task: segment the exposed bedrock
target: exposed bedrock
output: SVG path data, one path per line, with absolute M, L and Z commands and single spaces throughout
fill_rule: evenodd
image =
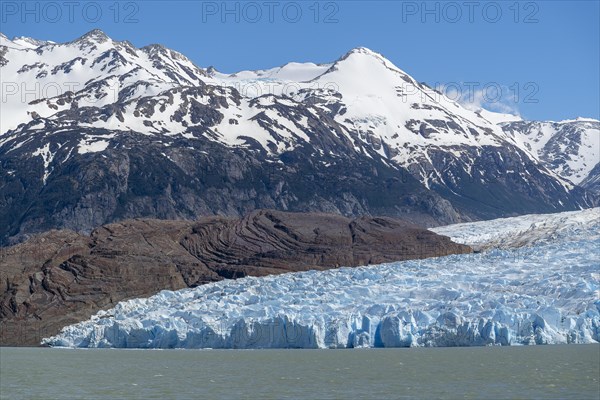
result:
M 449 239 L 399 219 L 365 217 L 350 219 L 337 215 L 310 213 L 294 213 L 260 210 L 241 218 L 209 217 L 194 222 L 141 219 L 130 220 L 98 227 L 88 236 L 65 230 L 46 232 L 18 245 L 0 249 L 0 345 L 38 345 L 41 338 L 57 334 L 62 327 L 88 318 L 99 310 L 110 308 L 122 300 L 153 295 L 161 290 L 175 290 L 225 279 L 346 266 L 356 266 L 471 252 L 470 247 L 454 243 Z

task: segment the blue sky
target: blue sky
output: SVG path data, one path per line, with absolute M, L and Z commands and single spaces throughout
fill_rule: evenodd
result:
M 182 52 L 201 67 L 212 65 L 223 72 L 274 67 L 292 61 L 332 62 L 354 47 L 364 46 L 381 53 L 416 79 L 432 86 L 458 88 L 465 101 L 472 92 L 474 102 L 483 101 L 487 108 L 502 111 L 517 111 L 527 119 L 560 120 L 578 116 L 600 118 L 600 1 L 426 1 L 260 1 L 256 2 L 188 1 L 116 1 L 37 2 L 5 1 L 1 3 L 0 30 L 9 37 L 26 36 L 57 41 L 71 40 L 94 28 L 100 28 L 114 39 L 131 41 L 137 47 L 156 42 Z

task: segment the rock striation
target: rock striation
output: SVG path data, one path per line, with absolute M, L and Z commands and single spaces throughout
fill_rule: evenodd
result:
M 57 334 L 62 327 L 88 318 L 100 310 L 114 307 L 119 301 L 153 295 L 162 290 L 176 290 L 222 280 L 251 276 L 261 276 L 295 271 L 322 270 L 344 266 L 357 266 L 472 252 L 469 246 L 454 243 L 448 238 L 398 219 L 364 217 L 351 219 L 337 215 L 313 213 L 294 213 L 260 210 L 241 218 L 207 217 L 197 221 L 172 221 L 145 219 L 128 220 L 99 227 L 88 236 L 65 230 L 46 232 L 18 245 L 1 249 L 0 266 L 0 345 L 38 345 L 42 338 Z

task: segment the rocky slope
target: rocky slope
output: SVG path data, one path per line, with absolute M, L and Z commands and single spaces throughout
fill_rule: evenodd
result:
M 64 326 L 88 318 L 99 310 L 112 307 L 121 300 L 152 295 L 164 289 L 174 290 L 226 279 L 314 269 L 327 269 L 342 266 L 354 266 L 471 252 L 470 247 L 453 243 L 449 239 L 406 222 L 389 218 L 359 218 L 353 220 L 330 214 L 299 214 L 274 211 L 256 211 L 241 219 L 210 217 L 194 222 L 185 221 L 129 220 L 96 228 L 89 237 L 65 230 L 45 233 L 16 246 L 2 249 L 0 263 L 0 345 L 37 345 L 42 337 L 56 334 Z
M 129 218 L 194 219 L 204 215 L 240 216 L 254 209 L 273 208 L 282 210 L 332 212 L 348 216 L 384 215 L 413 220 L 427 226 L 529 213 L 578 209 L 596 204 L 597 198 L 561 174 L 568 168 L 551 168 L 546 159 L 535 154 L 493 118 L 466 109 L 409 76 L 379 54 L 364 48 L 353 49 L 332 64 L 291 64 L 268 71 L 245 71 L 231 75 L 197 67 L 183 55 L 155 44 L 137 49 L 126 41 L 116 41 L 96 30 L 66 44 L 0 37 L 0 63 L 2 82 L 8 91 L 3 99 L 0 138 L 0 245 L 14 243 L 49 229 L 69 229 L 86 233 L 99 225 Z M 40 87 L 33 96 L 21 90 L 30 87 Z M 592 152 L 585 167 L 595 160 Z M 592 126 L 588 136 L 599 132 Z
M 598 174 L 593 170 L 600 165 L 600 124 L 598 120 L 579 118 L 580 119 L 555 122 L 525 121 L 517 121 L 499 124 L 503 130 L 524 148 L 528 150 L 551 170 L 575 184 L 588 188 L 585 183 Z
M 587 190 L 596 194 L 600 194 L 600 163 L 598 163 L 591 171 L 587 177 L 582 181 L 581 186 Z

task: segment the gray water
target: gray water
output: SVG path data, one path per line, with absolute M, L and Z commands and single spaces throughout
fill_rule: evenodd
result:
M 600 345 L 556 345 L 552 346 L 513 347 L 378 349 L 350 350 L 80 350 L 37 348 L 0 348 L 0 399 L 225 399 L 393 399 L 416 398 L 482 399 L 529 398 L 552 399 L 600 399 Z

